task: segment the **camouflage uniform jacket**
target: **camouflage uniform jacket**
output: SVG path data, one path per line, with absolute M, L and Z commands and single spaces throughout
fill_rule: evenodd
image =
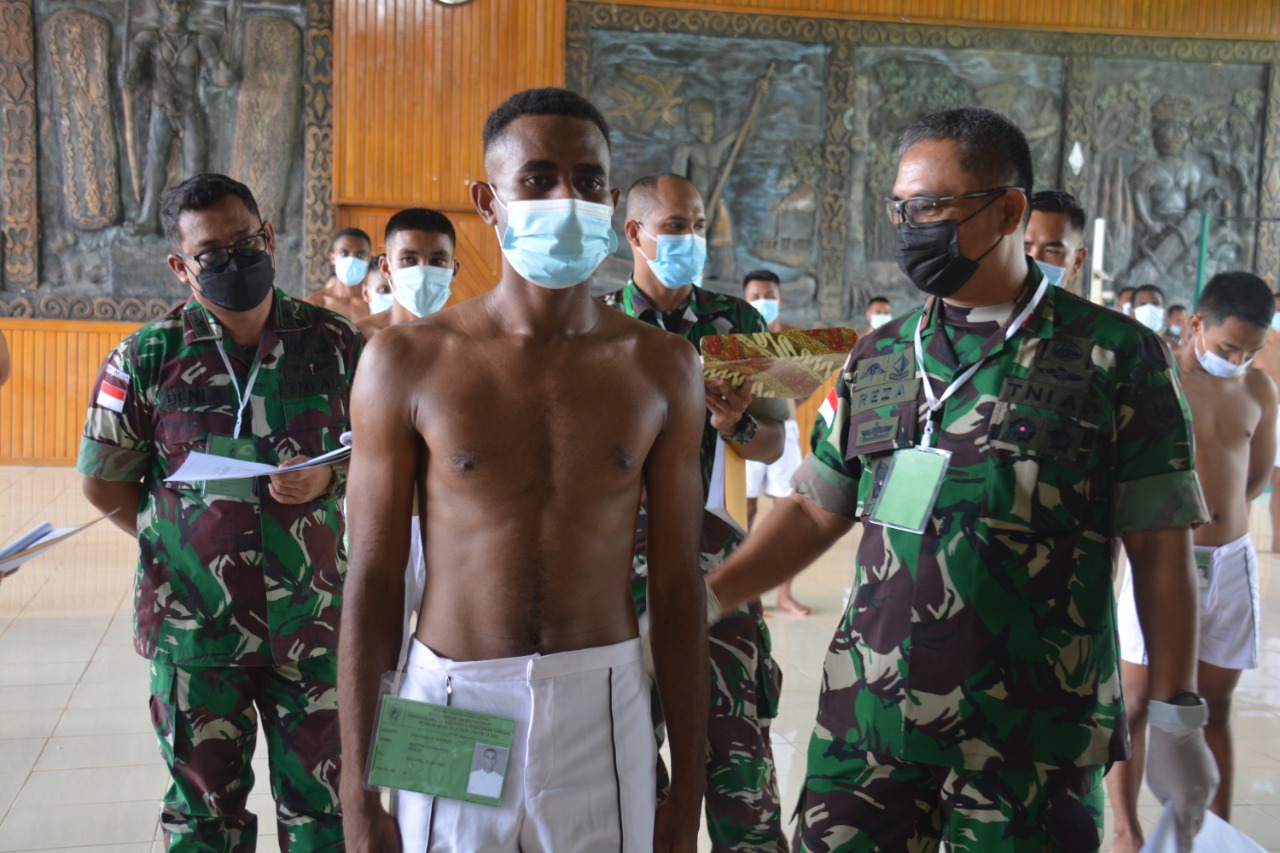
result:
M 625 287 L 598 297 L 602 302 L 646 323 L 681 336 L 700 349 L 701 337 L 722 334 L 768 332 L 767 325 L 759 312 L 742 299 L 693 286 L 690 300 L 681 311 L 663 314 L 653 307 L 630 277 Z M 704 572 L 718 566 L 743 540 L 737 530 L 712 513 L 704 511 L 701 542 L 702 568 Z M 710 424 L 710 411 L 705 416 L 700 458 L 705 503 L 713 471 L 718 431 Z M 790 415 L 783 400 L 754 400 L 750 410 L 756 416 L 784 420 Z M 636 574 L 645 575 L 644 561 L 646 519 L 642 511 L 637 532 Z
M 917 445 L 927 410 L 911 342 L 922 310 L 928 312 L 923 336 L 925 369 L 938 396 L 969 365 L 986 357 L 975 376 L 944 403 L 933 445 L 953 453 L 931 519 L 920 535 L 867 522 L 857 554 L 856 589 L 828 650 L 817 722 L 835 736 L 869 750 L 911 761 L 968 770 L 1012 770 L 1099 764 L 1127 757 L 1128 741 L 1119 676 L 1111 570 L 1111 539 L 1126 533 L 1197 524 L 1207 517 L 1194 465 L 1189 412 L 1166 346 L 1137 323 L 1052 286 L 1021 328 L 1007 343 L 1000 332 L 1007 321 L 986 322 L 936 300 L 859 341 L 814 426 L 813 451 L 795 477 L 796 490 L 822 507 L 849 520 L 869 517 L 887 477 L 894 449 Z M 1030 260 L 1031 274 L 1011 317 L 1025 308 L 1042 276 Z
M 254 357 L 260 365 L 244 415 L 241 437 L 251 439 L 256 461 L 275 464 L 298 455 L 315 456 L 339 446 L 339 435 L 349 428 L 348 394 L 363 341 L 353 325 L 334 313 L 292 299 L 279 290 L 255 357 L 227 340 L 217 319 L 193 299 L 127 337 L 107 358 L 94 386 L 77 467 L 83 474 L 106 480 L 144 483 L 137 521 L 140 552 L 135 593 L 135 645 L 141 656 L 184 666 L 277 665 L 332 652 L 336 643 L 346 556 L 341 545 L 344 524 L 339 503 L 346 478 L 337 466 L 329 493 L 303 505 L 283 505 L 269 497 L 266 477 L 250 481 L 252 494 L 242 498 L 207 495 L 203 483 L 163 483 L 192 450 L 207 451 L 210 437 L 233 435 L 238 399 L 219 349 L 223 348 L 243 393 Z

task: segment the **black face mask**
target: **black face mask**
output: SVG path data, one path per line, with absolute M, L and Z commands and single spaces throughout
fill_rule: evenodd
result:
M 272 291 L 274 280 L 274 268 L 270 252 L 263 251 L 248 258 L 240 253 L 232 253 L 228 265 L 219 272 L 202 271 L 196 277 L 201 295 L 216 306 L 235 312 L 244 312 L 257 308 Z
M 895 257 L 901 270 L 925 294 L 946 298 L 961 289 L 978 269 L 980 261 L 1000 243 L 1004 235 L 1000 235 L 995 244 L 975 260 L 961 256 L 958 246 L 958 226 L 968 221 L 994 203 L 994 199 L 963 220 L 947 219 L 921 226 L 913 226 L 903 222 L 895 227 Z

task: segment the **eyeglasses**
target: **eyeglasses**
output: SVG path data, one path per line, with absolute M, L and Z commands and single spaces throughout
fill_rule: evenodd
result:
M 913 227 L 922 227 L 946 219 L 945 212 L 950 205 L 958 201 L 993 196 L 1013 190 L 1021 191 L 1020 187 L 1004 186 L 993 189 L 960 195 L 943 197 L 916 196 L 901 200 L 885 198 L 886 210 L 891 223 L 896 226 L 905 223 Z
M 232 254 L 243 259 L 254 259 L 267 251 L 267 240 L 265 226 L 262 231 L 244 238 L 231 245 L 211 248 L 194 255 L 188 255 L 180 251 L 176 253 L 196 262 L 202 272 L 220 272 L 230 263 Z

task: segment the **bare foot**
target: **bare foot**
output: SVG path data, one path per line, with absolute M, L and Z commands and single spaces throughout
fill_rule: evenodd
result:
M 804 616 L 808 615 L 812 612 L 811 608 L 796 601 L 788 592 L 784 594 L 781 590 L 777 597 L 777 608 L 796 615 Z

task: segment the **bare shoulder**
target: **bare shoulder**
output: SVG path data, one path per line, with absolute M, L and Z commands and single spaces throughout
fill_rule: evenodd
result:
M 622 312 L 601 306 L 601 319 L 598 327 L 603 334 L 631 344 L 636 358 L 636 366 L 661 371 L 676 371 L 696 369 L 698 365 L 698 355 L 694 345 L 679 335 L 673 334 L 626 315 Z
M 1268 373 L 1260 369 L 1251 369 L 1246 372 L 1246 388 L 1251 396 L 1255 398 L 1260 404 L 1273 406 L 1277 404 L 1278 394 L 1276 384 Z

